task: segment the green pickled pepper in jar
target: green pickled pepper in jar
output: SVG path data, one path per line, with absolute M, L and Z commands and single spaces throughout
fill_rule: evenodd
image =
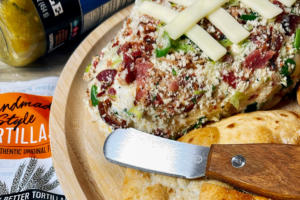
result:
M 10 65 L 15 66 L 23 66 L 34 61 L 39 57 L 45 54 L 46 50 L 46 43 L 45 32 L 41 21 L 37 11 L 32 1 L 33 0 L 1 0 L 0 3 L 0 59 L 4 62 Z
M 68 41 L 89 30 L 98 24 L 109 15 L 123 7 L 133 2 L 133 0 L 0 0 L 0 60 L 12 66 L 24 66 L 34 61 L 38 58 L 62 46 Z

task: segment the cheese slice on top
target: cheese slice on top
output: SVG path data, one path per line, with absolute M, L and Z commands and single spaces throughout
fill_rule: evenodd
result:
M 208 16 L 209 21 L 214 25 L 231 41 L 236 44 L 237 44 L 247 38 L 250 34 L 247 30 L 232 17 L 227 11 L 222 8 L 220 8 Z
M 166 25 L 165 29 L 168 33 L 172 39 L 176 40 L 194 26 L 199 20 L 207 15 L 220 7 L 226 2 L 229 0 L 198 0 L 189 7 L 185 9 L 178 15 L 167 25 Z
M 166 7 L 150 1 L 144 1 L 139 7 L 139 11 L 142 13 L 150 16 L 160 20 L 165 23 L 168 23 L 178 15 L 178 12 L 169 8 Z
M 219 60 L 222 57 L 227 53 L 226 49 L 220 44 L 209 34 L 202 28 L 198 25 L 193 25 L 195 26 L 184 34 L 191 40 L 210 58 L 215 61 Z M 141 13 L 146 14 L 162 21 L 166 23 L 169 23 L 173 19 L 179 14 L 178 12 L 166 7 L 160 5 L 156 3 L 148 1 L 144 1 L 141 6 L 140 4 L 139 10 Z
M 277 0 L 280 2 L 285 5 L 285 6 L 290 7 L 297 1 L 295 0 Z
M 216 61 L 218 60 L 226 54 L 227 50 L 222 46 L 208 33 L 201 27 L 199 26 L 195 26 L 186 33 L 187 37 L 191 39 L 205 54 L 213 60 Z
M 265 18 L 270 19 L 275 17 L 281 13 L 283 12 L 283 10 L 277 6 L 273 4 L 267 0 L 241 0 L 244 4 L 252 9 L 257 12 Z

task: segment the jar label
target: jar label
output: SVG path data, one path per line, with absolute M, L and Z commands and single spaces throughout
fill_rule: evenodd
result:
M 109 15 L 120 8 L 126 6 L 134 0 L 111 0 L 107 2 L 108 0 L 44 0 L 32 0 L 39 14 L 44 27 L 46 33 L 47 49 L 48 53 L 63 45 L 63 44 L 95 26 L 99 23 Z

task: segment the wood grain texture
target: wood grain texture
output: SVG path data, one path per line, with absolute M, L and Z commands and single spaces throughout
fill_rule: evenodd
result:
M 236 186 L 247 191 L 250 191 L 257 194 L 278 199 L 286 199 L 300 200 L 300 145 L 266 144 L 244 144 L 242 145 L 212 145 L 208 160 L 206 175 L 211 178 L 218 179 Z M 237 155 L 242 155 L 246 160 L 246 164 L 240 168 L 234 168 L 231 163 L 231 158 Z
M 94 30 L 81 44 L 72 55 L 68 61 L 61 75 L 55 92 L 51 109 L 50 120 L 50 126 L 51 144 L 53 160 L 57 175 L 67 199 L 77 199 L 84 200 L 88 199 L 113 200 L 119 200 L 121 192 L 124 170 L 120 167 L 108 163 L 103 156 L 102 151 L 102 147 L 105 137 L 103 133 L 99 133 L 99 129 L 98 125 L 90 120 L 85 120 L 90 118 L 84 105 L 83 100 L 85 94 L 86 84 L 82 79 L 83 73 L 85 68 L 89 63 L 94 55 L 98 54 L 103 47 L 110 41 L 121 27 L 124 20 L 129 14 L 132 6 L 122 10 L 107 20 Z

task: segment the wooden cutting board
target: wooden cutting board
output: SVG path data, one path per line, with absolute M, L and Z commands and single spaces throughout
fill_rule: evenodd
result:
M 107 133 L 107 127 L 103 124 L 99 130 L 99 125 L 91 121 L 91 117 L 83 101 L 87 84 L 82 79 L 85 68 L 90 62 L 93 56 L 99 53 L 104 46 L 112 39 L 122 26 L 124 20 L 129 14 L 132 6 L 122 10 L 103 23 L 90 34 L 75 51 L 67 63 L 58 82 L 51 109 L 50 122 L 51 145 L 54 165 L 60 182 L 67 199 L 74 200 L 117 200 L 121 199 L 121 190 L 124 174 L 124 169 L 120 167 L 107 162 L 103 156 L 102 149 L 105 138 L 105 133 Z M 296 104 L 295 100 L 287 101 L 286 99 L 278 108 L 300 112 L 300 107 Z
M 132 5 L 122 10 L 111 17 L 94 30 L 81 44 L 72 55 L 66 65 L 61 75 L 55 92 L 51 109 L 50 126 L 51 144 L 53 160 L 57 175 L 67 199 L 74 200 L 83 200 L 87 199 L 94 200 L 120 200 L 121 188 L 125 169 L 108 163 L 103 156 L 102 152 L 102 148 L 105 138 L 104 134 L 99 132 L 99 128 L 96 123 L 91 122 L 89 114 L 86 109 L 83 100 L 87 85 L 82 79 L 85 68 L 90 62 L 93 56 L 99 53 L 104 46 L 108 43 L 121 28 L 124 20 L 129 15 Z M 104 126 L 103 131 L 108 130 Z

